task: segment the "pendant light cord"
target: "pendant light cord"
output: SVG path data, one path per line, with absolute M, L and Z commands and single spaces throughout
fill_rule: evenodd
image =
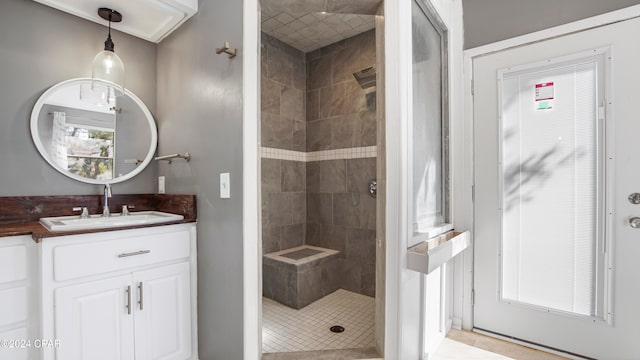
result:
M 109 14 L 108 38 L 105 42 L 105 46 L 104 50 L 114 52 L 114 44 L 112 41 L 110 31 L 111 31 L 112 13 L 111 11 Z

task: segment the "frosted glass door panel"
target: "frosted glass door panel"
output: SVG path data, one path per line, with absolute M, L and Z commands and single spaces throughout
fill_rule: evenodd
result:
M 600 203 L 602 198 L 601 183 L 601 136 L 598 123 L 599 70 L 602 65 L 596 57 L 550 67 L 525 69 L 517 72 L 501 71 L 501 119 L 502 240 L 501 299 L 594 317 L 598 311 L 600 275 L 598 255 L 598 245 L 602 240 Z
M 413 44 L 413 107 L 412 145 L 413 198 L 414 230 L 421 231 L 442 223 L 446 221 L 444 177 L 446 170 L 445 151 L 443 139 L 446 129 L 446 119 L 443 115 L 443 95 L 446 91 L 443 80 L 447 71 L 443 67 L 443 49 L 447 46 L 443 42 L 442 32 L 435 26 L 421 6 L 417 2 L 413 2 L 412 16 Z

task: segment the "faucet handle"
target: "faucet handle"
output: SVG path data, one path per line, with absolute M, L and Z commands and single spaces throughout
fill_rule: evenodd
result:
M 81 211 L 80 219 L 85 219 L 89 217 L 89 212 L 87 207 L 85 206 L 81 207 L 76 207 L 72 208 L 72 211 Z
M 133 205 L 122 205 L 121 216 L 128 216 L 130 213 L 129 209 L 131 208 L 132 209 L 136 207 Z

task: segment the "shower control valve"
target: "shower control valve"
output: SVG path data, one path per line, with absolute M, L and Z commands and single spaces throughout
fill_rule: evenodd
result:
M 370 181 L 369 186 L 369 194 L 374 198 L 378 197 L 377 196 L 377 183 L 376 179 L 374 179 Z

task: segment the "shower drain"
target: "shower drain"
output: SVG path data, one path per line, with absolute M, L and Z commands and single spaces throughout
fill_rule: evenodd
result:
M 345 331 L 345 328 L 341 326 L 337 325 L 330 327 L 330 331 L 336 333 L 341 333 Z

